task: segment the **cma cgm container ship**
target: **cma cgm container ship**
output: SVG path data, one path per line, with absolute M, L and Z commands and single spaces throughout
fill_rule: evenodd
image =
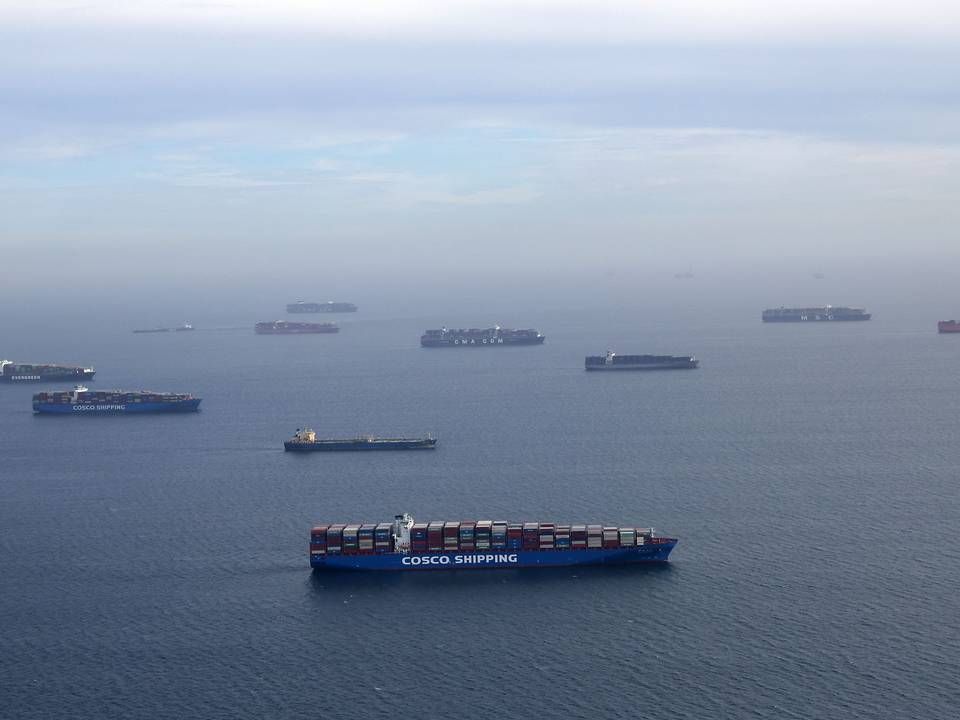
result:
M 484 329 L 449 329 L 445 328 L 428 330 L 420 338 L 422 347 L 467 347 L 533 345 L 542 344 L 546 337 L 534 329 L 503 329 L 498 326 Z
M 585 370 L 590 371 L 647 370 L 672 369 L 694 369 L 698 367 L 699 361 L 691 356 L 630 355 L 621 355 L 608 351 L 605 356 L 586 356 L 585 361 Z
M 311 531 L 310 564 L 316 570 L 437 570 L 595 565 L 611 565 L 666 562 L 677 539 L 656 536 L 651 529 L 594 525 L 572 525 L 530 522 L 524 523 L 486 520 L 417 522 L 408 514 L 395 516 L 394 521 L 377 524 L 332 524 L 315 526 Z
M 871 319 L 871 314 L 866 312 L 863 308 L 854 308 L 828 305 L 820 307 L 798 308 L 787 308 L 783 307 L 763 310 L 762 315 L 762 322 L 795 322 L 850 321 L 865 321 Z
M 288 304 L 286 307 L 288 313 L 341 313 L 356 312 L 358 308 L 355 304 L 346 302 L 336 302 L 330 301 L 323 303 L 297 301 L 299 302 Z
M 76 386 L 73 391 L 37 393 L 33 397 L 33 409 L 35 413 L 88 415 L 95 414 L 126 414 L 147 413 L 194 412 L 198 411 L 201 399 L 188 394 L 162 393 L 144 391 L 130 392 L 118 390 L 92 391 L 83 386 Z
M 67 381 L 90 380 L 95 376 L 95 370 L 91 367 L 78 367 L 50 364 L 39 364 L 17 363 L 6 360 L 0 360 L 0 382 L 14 383 L 27 382 Z
M 264 322 L 256 323 L 255 328 L 255 334 L 304 334 L 335 333 L 339 332 L 339 327 L 334 323 L 316 323 L 275 321 L 273 322 Z

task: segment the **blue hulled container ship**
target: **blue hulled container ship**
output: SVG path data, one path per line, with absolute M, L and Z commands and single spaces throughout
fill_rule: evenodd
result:
M 396 515 L 394 521 L 375 524 L 331 524 L 315 526 L 311 531 L 310 563 L 314 570 L 373 570 L 378 571 L 437 570 L 614 565 L 666 562 L 678 540 L 674 538 L 656 536 L 652 529 L 593 525 L 571 525 L 531 522 L 522 523 L 490 520 L 417 522 L 408 514 Z
M 77 385 L 71 392 L 44 392 L 33 395 L 33 412 L 40 414 L 65 414 L 82 415 L 158 413 L 178 413 L 198 411 L 201 399 L 188 394 L 164 393 L 145 391 L 128 392 L 119 390 L 91 391 L 86 387 Z

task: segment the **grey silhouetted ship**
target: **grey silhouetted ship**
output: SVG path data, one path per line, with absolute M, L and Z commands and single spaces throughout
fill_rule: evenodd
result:
M 699 362 L 694 356 L 644 355 L 621 355 L 607 350 L 606 356 L 586 356 L 585 361 L 585 370 L 590 371 L 647 370 L 686 369 L 698 368 Z

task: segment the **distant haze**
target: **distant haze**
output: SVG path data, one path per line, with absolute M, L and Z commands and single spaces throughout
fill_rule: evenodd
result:
M 577 293 L 599 288 L 617 298 L 729 292 L 753 302 L 895 302 L 926 299 L 931 309 L 949 304 L 960 279 L 960 86 L 960 5 L 946 2 L 807 2 L 793 8 L 766 2 L 363 2 L 87 3 L 41 0 L 0 7 L 0 301 L 74 302 L 121 293 L 201 302 L 205 292 L 288 300 L 399 298 L 396 311 L 453 295 L 509 297 L 517 286 Z M 672 275 L 692 268 L 696 278 L 685 286 Z

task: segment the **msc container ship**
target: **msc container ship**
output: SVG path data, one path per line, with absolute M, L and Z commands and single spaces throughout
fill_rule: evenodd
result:
M 0 382 L 12 383 L 29 382 L 39 382 L 91 380 L 94 376 L 96 371 L 91 367 L 79 367 L 51 364 L 40 364 L 18 363 L 6 360 L 0 360 Z
M 335 302 L 331 301 L 320 303 L 299 301 L 287 305 L 286 309 L 288 313 L 341 313 L 356 312 L 358 309 L 355 304 L 347 302 Z
M 946 321 L 938 321 L 938 333 L 945 334 L 960 333 L 960 322 L 953 320 Z
M 504 329 L 497 326 L 492 328 L 480 329 L 449 329 L 445 328 L 428 330 L 422 335 L 420 341 L 422 347 L 456 347 L 465 346 L 472 347 L 495 346 L 534 345 L 542 344 L 546 337 L 534 329 Z
M 316 323 L 276 321 L 272 322 L 264 322 L 256 323 L 255 328 L 255 334 L 268 334 L 272 335 L 283 334 L 304 334 L 335 333 L 339 332 L 339 327 L 334 323 Z
M 398 438 L 362 437 L 343 439 L 317 439 L 315 431 L 308 429 L 298 429 L 291 440 L 284 441 L 284 451 L 302 452 L 321 451 L 359 451 L 433 449 L 436 445 L 436 439 L 429 436 L 418 438 Z
M 590 371 L 647 370 L 672 369 L 696 369 L 700 363 L 694 356 L 640 355 L 619 355 L 608 350 L 605 356 L 586 356 L 585 361 L 585 370 Z
M 865 321 L 871 319 L 871 314 L 866 312 L 863 308 L 854 308 L 828 305 L 820 307 L 800 308 L 787 308 L 783 307 L 763 310 L 762 315 L 762 322 L 791 322 L 844 321 Z
M 194 412 L 198 411 L 201 399 L 188 394 L 162 393 L 143 391 L 132 392 L 119 390 L 93 391 L 79 384 L 73 391 L 53 392 L 44 392 L 33 395 L 33 409 L 34 413 L 57 414 L 126 414 L 145 413 Z
M 666 562 L 678 539 L 656 536 L 652 529 L 645 528 L 481 520 L 417 522 L 408 514 L 396 515 L 394 521 L 377 524 L 327 524 L 315 526 L 311 531 L 310 548 L 310 564 L 316 570 L 436 570 L 611 565 Z

